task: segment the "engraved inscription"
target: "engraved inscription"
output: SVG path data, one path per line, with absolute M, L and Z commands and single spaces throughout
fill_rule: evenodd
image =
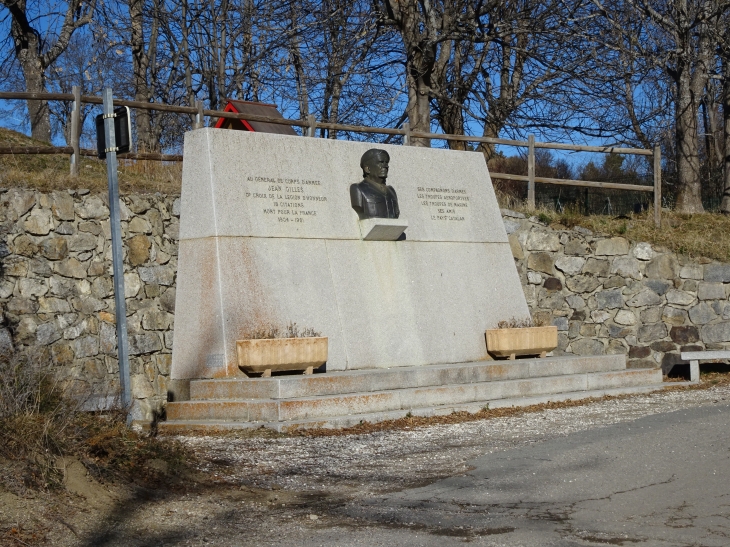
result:
M 270 215 L 281 223 L 303 223 L 317 217 L 317 205 L 327 201 L 327 196 L 321 195 L 321 181 L 312 179 L 278 178 L 259 176 L 248 176 L 247 181 L 253 187 L 251 192 L 245 194 L 246 198 L 254 201 L 261 209 L 264 215 Z
M 419 204 L 423 207 L 428 208 L 431 220 L 436 221 L 446 221 L 459 222 L 465 220 L 465 215 L 468 214 L 470 198 L 466 189 L 439 187 L 417 187 L 417 196 Z

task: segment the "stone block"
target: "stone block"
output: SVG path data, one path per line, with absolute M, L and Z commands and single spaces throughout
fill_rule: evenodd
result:
M 605 354 L 605 348 L 602 342 L 598 340 L 586 338 L 571 341 L 570 347 L 573 353 L 577 355 L 601 355 Z
M 591 274 L 595 276 L 599 276 L 604 277 L 608 275 L 609 271 L 609 264 L 608 260 L 602 259 L 589 258 L 581 271 L 585 274 Z
M 44 323 L 38 326 L 36 330 L 36 340 L 38 344 L 44 346 L 49 345 L 62 338 L 62 333 L 52 321 L 47 323 Z
M 626 281 L 623 277 L 617 276 L 612 276 L 603 283 L 603 287 L 606 289 L 626 287 Z
M 565 255 L 584 256 L 590 253 L 590 250 L 586 242 L 580 239 L 572 239 L 564 246 L 564 251 Z
M 670 336 L 673 341 L 678 344 L 688 344 L 696 342 L 699 340 L 699 331 L 697 327 L 693 326 L 673 326 L 670 331 Z
M 72 345 L 76 358 L 79 359 L 87 357 L 91 357 L 99 354 L 99 341 L 97 336 L 84 336 L 74 339 Z
M 37 312 L 39 306 L 35 299 L 19 297 L 13 297 L 6 303 L 7 311 L 17 314 L 33 314 Z
M 584 300 L 581 296 L 577 295 L 571 295 L 566 297 L 566 302 L 570 308 L 576 310 L 580 310 L 584 309 L 586 304 Z
M 634 247 L 633 252 L 634 257 L 640 260 L 645 261 L 651 260 L 655 254 L 650 244 L 642 242 L 643 243 L 639 243 Z
M 133 214 L 139 215 L 143 214 L 149 210 L 151 206 L 150 202 L 146 199 L 138 195 L 133 194 L 126 196 L 125 203 Z
M 557 327 L 558 331 L 568 331 L 569 326 L 568 323 L 568 319 L 565 317 L 556 317 L 552 319 L 552 324 Z
M 704 280 L 710 282 L 730 283 L 730 264 L 708 264 L 704 266 Z
M 73 197 L 67 192 L 60 191 L 51 193 L 51 210 L 55 218 L 62 221 L 71 221 L 75 220 L 74 203 Z
M 624 255 L 628 254 L 629 248 L 629 244 L 626 239 L 618 237 L 599 240 L 596 244 L 596 249 L 595 254 L 598 256 L 603 256 Z
M 521 226 L 521 224 L 519 221 L 511 220 L 507 218 L 503 218 L 503 221 L 505 228 L 507 234 L 510 235 L 519 230 Z
M 568 275 L 574 275 L 580 272 L 585 264 L 585 259 L 581 257 L 565 256 L 560 256 L 555 262 L 555 267 L 561 271 Z
M 622 307 L 624 304 L 624 298 L 619 289 L 611 289 L 613 290 L 600 291 L 595 294 L 597 308 L 602 309 L 614 309 Z
M 644 285 L 649 288 L 657 294 L 661 296 L 665 295 L 670 288 L 673 288 L 673 284 L 667 281 L 654 279 L 644 281 Z
M 678 264 L 674 255 L 668 254 L 662 254 L 649 261 L 646 266 L 645 273 L 647 277 L 655 279 L 673 279 L 677 276 Z
M 55 237 L 44 240 L 41 246 L 41 254 L 46 258 L 50 260 L 60 260 L 66 258 L 68 254 L 68 245 L 65 237 Z
M 48 297 L 40 298 L 38 300 L 39 307 L 38 308 L 38 313 L 46 314 L 71 313 L 71 307 L 67 300 L 58 298 Z
M 717 315 L 710 305 L 705 302 L 702 302 L 697 305 L 689 309 L 689 317 L 692 323 L 696 325 L 703 325 L 709 323 L 718 317 Z
M 150 249 L 152 244 L 148 236 L 143 234 L 139 234 L 127 240 L 128 254 L 128 261 L 133 266 L 139 266 L 146 263 L 150 258 Z
M 548 277 L 545 281 L 543 285 L 548 291 L 561 291 L 563 287 L 561 282 L 558 278 L 552 277 Z
M 686 310 L 675 308 L 671 306 L 664 307 L 664 310 L 662 316 L 662 320 L 667 323 L 671 325 L 682 325 L 688 321 L 688 314 Z
M 662 323 L 656 323 L 654 324 L 647 324 L 640 327 L 638 333 L 638 340 L 641 342 L 650 342 L 662 339 L 667 336 L 667 327 Z
M 394 219 L 371 218 L 369 219 L 363 219 L 359 221 L 360 231 L 362 239 L 369 241 L 395 241 L 399 239 L 408 227 L 408 221 L 402 218 Z
M 12 241 L 11 247 L 15 255 L 30 257 L 33 256 L 38 252 L 39 247 L 31 237 L 25 234 L 21 234 Z
M 160 337 L 155 333 L 143 333 L 140 334 L 129 336 L 129 351 L 130 355 L 139 355 L 156 352 L 162 350 L 162 345 L 160 341 Z
M 614 318 L 614 322 L 621 325 L 630 326 L 635 325 L 637 321 L 634 313 L 628 310 L 619 310 Z
M 130 233 L 143 234 L 150 234 L 152 230 L 149 222 L 145 218 L 138 216 L 134 216 L 128 223 L 127 229 Z
M 707 344 L 725 342 L 730 342 L 730 323 L 724 322 L 726 323 L 719 323 L 703 326 L 700 331 L 701 335 L 700 337 L 703 342 Z
M 695 296 L 687 292 L 675 289 L 671 289 L 666 293 L 667 302 L 670 304 L 685 306 L 689 305 L 695 302 Z
M 106 219 L 109 215 L 109 210 L 107 206 L 101 198 L 97 196 L 91 196 L 85 198 L 81 204 L 77 203 L 75 206 L 75 210 L 79 217 L 85 220 L 94 219 Z
M 64 277 L 79 279 L 83 279 L 87 277 L 86 265 L 80 262 L 75 258 L 73 257 L 62 261 L 54 263 L 54 268 L 55 272 Z
M 605 322 L 611 318 L 611 313 L 604 310 L 595 310 L 591 312 L 591 320 L 595 323 L 601 324 Z
M 138 268 L 139 278 L 145 283 L 149 283 L 168 286 L 172 285 L 174 283 L 175 275 L 175 269 L 169 265 L 164 266 L 160 266 L 142 267 Z
M 727 297 L 724 284 L 715 282 L 700 282 L 698 288 L 698 296 L 699 300 L 725 300 Z
M 639 267 L 639 262 L 637 259 L 627 256 L 619 256 L 614 258 L 611 264 L 610 273 L 612 274 L 616 274 L 622 277 L 635 279 L 639 281 L 642 277 Z
M 663 302 L 662 298 L 654 292 L 648 289 L 645 289 L 634 296 L 627 301 L 626 304 L 631 307 L 657 306 L 662 304 Z
M 116 355 L 116 329 L 115 325 L 106 322 L 102 322 L 99 328 L 100 332 L 99 337 L 99 347 L 100 353 L 111 355 Z
M 525 256 L 524 252 L 518 238 L 515 234 L 510 234 L 508 238 L 509 243 L 512 254 L 515 259 L 520 260 L 524 260 Z
M 72 364 L 74 360 L 74 354 L 71 343 L 67 341 L 61 341 L 63 342 L 58 342 L 52 345 L 51 351 L 54 362 L 60 366 L 68 366 Z
M 554 274 L 554 263 L 550 254 L 543 252 L 536 252 L 529 255 L 527 261 L 527 265 L 530 269 L 550 274 Z
M 70 251 L 79 252 L 88 251 L 96 249 L 98 241 L 95 235 L 88 233 L 78 233 L 78 234 L 68 237 L 68 248 Z
M 649 357 L 653 353 L 649 347 L 641 346 L 631 346 L 629 350 L 629 358 L 634 359 L 641 359 Z
M 35 192 L 24 189 L 10 188 L 2 197 L 2 201 L 1 205 L 8 210 L 8 216 L 10 221 L 15 222 L 33 208 L 35 204 Z
M 45 295 L 49 289 L 47 282 L 43 279 L 29 278 L 24 278 L 19 280 L 18 285 L 19 295 L 25 298 L 31 298 Z
M 535 285 L 539 285 L 542 284 L 542 277 L 539 273 L 531 271 L 527 271 L 527 277 L 528 283 Z
M 566 287 L 570 290 L 577 293 L 590 293 L 600 286 L 600 282 L 596 277 L 589 275 L 577 275 L 566 278 Z
M 665 353 L 677 350 L 677 346 L 672 342 L 668 341 L 656 341 L 658 342 L 653 342 L 650 346 L 652 350 L 662 353 Z
M 558 234 L 553 232 L 535 228 L 527 235 L 526 246 L 529 251 L 548 251 L 555 252 L 559 251 L 561 247 Z
M 702 265 L 694 264 L 688 264 L 681 267 L 679 274 L 680 278 L 685 279 L 702 280 L 704 276 L 704 269 Z
M 23 225 L 25 231 L 33 235 L 47 235 L 52 231 L 54 226 L 52 216 L 50 211 L 45 209 L 34 209 L 24 222 Z

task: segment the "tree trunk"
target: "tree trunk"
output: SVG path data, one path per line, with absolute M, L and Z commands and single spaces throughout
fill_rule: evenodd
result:
M 152 95 L 148 82 L 149 59 L 145 48 L 144 21 L 144 0 L 129 0 L 129 6 L 131 25 L 131 49 L 133 65 L 133 81 L 136 101 L 149 102 Z M 150 111 L 137 109 L 135 119 L 135 125 L 137 133 L 138 150 L 146 152 L 153 152 Z
M 38 50 L 34 47 L 25 50 L 19 59 L 23 72 L 26 85 L 26 91 L 33 93 L 46 93 L 44 73 L 40 57 L 34 53 Z M 51 135 L 50 112 L 47 101 L 43 100 L 28 100 L 27 104 L 31 125 L 31 134 L 32 138 L 46 142 L 51 142 Z
M 723 92 L 722 96 L 723 106 L 723 110 L 724 152 L 723 172 L 724 180 L 724 189 L 720 209 L 723 214 L 730 215 L 730 56 L 722 55 L 723 71 Z
M 701 198 L 701 187 L 698 130 L 698 105 L 697 100 L 692 91 L 690 72 L 687 67 L 683 67 L 678 70 L 678 92 L 675 107 L 675 118 L 676 128 L 678 191 L 676 199 L 675 208 L 679 213 L 699 213 L 704 211 Z

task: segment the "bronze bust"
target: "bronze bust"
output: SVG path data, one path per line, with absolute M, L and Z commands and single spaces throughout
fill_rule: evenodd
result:
M 370 218 L 388 218 L 397 219 L 400 214 L 396 192 L 393 187 L 386 184 L 386 180 L 388 173 L 389 155 L 384 149 L 370 149 L 363 154 L 360 164 L 363 171 L 363 181 L 350 185 L 351 204 L 361 219 Z

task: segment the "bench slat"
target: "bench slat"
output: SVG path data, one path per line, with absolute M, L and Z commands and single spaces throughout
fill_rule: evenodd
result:
M 693 352 L 681 352 L 681 360 L 701 360 L 724 359 L 730 359 L 730 351 L 697 351 Z

